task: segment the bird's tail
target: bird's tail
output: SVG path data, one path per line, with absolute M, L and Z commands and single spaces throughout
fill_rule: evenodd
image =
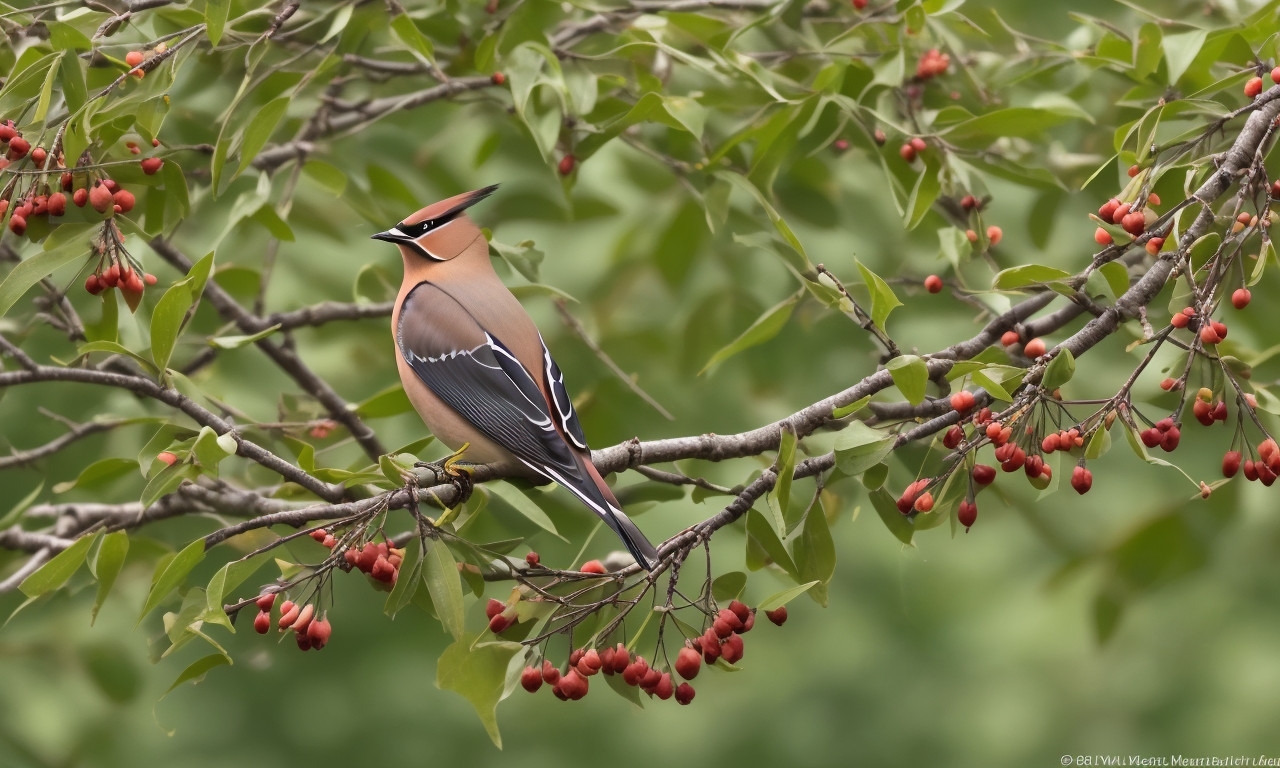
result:
M 589 459 L 579 456 L 578 459 L 593 489 L 600 498 L 589 504 L 621 540 L 639 565 L 647 571 L 652 570 L 658 559 L 658 553 L 656 548 L 633 521 L 621 510 L 620 505 L 613 493 Z M 599 506 L 603 501 L 603 508 Z

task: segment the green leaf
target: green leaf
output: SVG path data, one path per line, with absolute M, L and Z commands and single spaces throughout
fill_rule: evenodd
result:
M 388 596 L 383 608 L 384 614 L 393 618 L 404 607 L 410 603 L 419 585 L 425 582 L 424 567 L 421 563 L 422 559 L 422 548 L 420 538 L 415 536 L 405 545 L 404 554 L 400 568 L 401 575 Z M 439 541 L 433 544 L 444 546 Z
M 915 229 L 931 209 L 941 189 L 941 182 L 942 176 L 936 156 L 930 156 L 923 171 L 918 175 L 905 209 L 905 225 L 908 230 Z
M 972 149 L 987 147 L 1001 137 L 1029 138 L 1037 136 L 1046 129 L 1076 118 L 1076 114 L 1050 109 L 1038 109 L 1023 107 L 1012 107 L 997 110 L 962 121 L 942 131 L 940 135 L 950 143 Z
M 433 47 L 431 41 L 425 36 L 421 32 L 407 14 L 401 13 L 393 19 L 390 26 L 396 37 L 411 51 L 428 60 L 433 57 Z
M 91 535 L 82 536 L 24 579 L 18 588 L 29 597 L 37 597 L 59 588 L 68 581 L 84 561 L 91 546 L 103 534 L 99 531 Z
M 872 491 L 869 495 L 874 508 L 890 532 L 904 544 L 910 545 L 914 532 L 914 528 L 908 518 L 898 510 L 894 499 L 883 487 Z
M 211 252 L 191 266 L 187 277 L 171 286 L 159 300 L 152 315 L 151 328 L 152 357 L 159 371 L 165 371 L 188 312 L 201 294 L 212 265 L 213 253 Z
M 166 466 L 150 478 L 141 495 L 140 501 L 144 509 L 148 507 L 165 495 L 176 489 L 184 480 L 191 479 L 198 476 L 199 472 L 194 466 L 184 462 L 176 462 L 172 465 Z
M 541 528 L 564 540 L 557 531 L 554 523 L 544 511 L 519 488 L 507 482 L 486 483 L 485 489 L 494 495 Z
M 721 575 L 715 578 L 712 585 L 712 595 L 720 603 L 739 598 L 744 591 L 747 581 L 747 574 L 741 571 L 733 571 Z
M 1058 388 L 1069 381 L 1075 373 L 1076 365 L 1074 356 L 1068 348 L 1062 347 L 1052 359 L 1046 369 L 1041 383 L 1044 388 L 1051 390 Z
M 726 360 L 744 350 L 765 342 L 776 336 L 787 323 L 796 304 L 804 292 L 799 291 L 768 310 L 733 341 L 716 352 L 698 373 L 701 375 L 715 369 Z
M 826 586 L 833 576 L 836 561 L 834 544 L 829 528 L 827 519 L 819 503 L 810 509 L 800 535 L 793 545 L 793 551 L 798 570 L 798 579 L 818 580 L 820 584 L 809 592 L 809 596 L 822 607 L 826 607 L 828 603 L 828 592 Z
M 235 453 L 236 444 L 233 438 L 225 442 L 211 427 L 203 426 L 193 446 L 192 451 L 203 470 L 216 477 L 218 464 L 224 459 Z M 230 442 L 229 447 L 226 442 Z
M 234 629 L 223 607 L 229 595 L 252 574 L 273 560 L 271 552 L 261 552 L 245 560 L 230 561 L 218 570 L 205 588 L 206 605 L 202 617 L 203 621 L 221 625 L 230 630 Z
M 1175 84 L 1196 58 L 1205 42 L 1209 31 L 1202 29 L 1198 29 L 1183 33 L 1165 35 L 1162 41 L 1167 68 L 1167 76 L 1169 84 Z
M 887 282 L 860 262 L 856 261 L 857 265 L 871 298 L 871 314 L 873 322 L 882 330 L 886 329 L 887 318 L 894 308 L 903 305 Z
M 171 557 L 165 558 L 158 564 L 153 577 L 150 590 L 138 619 L 138 624 L 167 597 L 169 593 L 179 586 L 194 567 L 204 559 L 205 553 L 204 539 L 200 538 L 191 543 L 184 549 Z
M 465 628 L 464 607 L 462 586 L 456 561 L 448 547 L 442 540 L 430 540 L 423 558 L 424 566 L 423 577 L 436 610 L 437 616 L 446 630 L 457 640 L 461 639 Z
M 1072 277 L 1071 273 L 1055 268 L 1034 264 L 1030 264 L 1003 270 L 997 274 L 993 282 L 993 288 L 1007 290 L 1032 285 L 1064 281 Z
M 895 440 L 894 436 L 870 427 L 859 421 L 853 421 L 837 435 L 834 446 L 837 468 L 846 475 L 856 476 L 881 463 L 892 451 Z
M 230 0 L 207 0 L 205 10 L 206 33 L 212 46 L 216 47 L 222 36 L 228 16 Z
M 124 564 L 129 547 L 128 535 L 122 531 L 116 531 L 104 535 L 96 552 L 89 562 L 90 570 L 98 581 L 98 588 L 91 614 L 91 625 L 92 625 Z
M 928 367 L 924 360 L 918 356 L 912 355 L 903 355 L 889 361 L 886 365 L 897 387 L 912 405 L 917 405 L 924 401 L 926 387 L 928 380 Z
M 74 488 L 88 488 L 102 485 L 125 475 L 138 468 L 138 464 L 135 460 L 115 457 L 100 460 L 83 469 L 75 480 L 56 484 L 52 489 L 53 493 L 58 494 L 64 493 Z
M 308 160 L 303 167 L 303 173 L 308 176 L 335 197 L 340 197 L 344 192 L 348 182 L 347 174 L 334 165 L 318 160 Z
M 265 338 L 273 334 L 281 328 L 281 324 L 277 324 L 251 335 L 230 335 L 210 338 L 208 342 L 210 346 L 225 350 L 236 349 Z
M 363 419 L 384 418 L 398 415 L 411 411 L 413 407 L 403 389 L 402 385 L 397 382 L 360 403 L 356 406 L 355 413 Z
M 86 256 L 88 251 L 86 244 L 78 239 L 67 241 L 24 260 L 14 267 L 0 283 L 0 317 L 4 316 L 9 310 L 28 290 L 42 279 L 62 267 Z
M 815 580 L 775 593 L 759 602 L 758 606 L 758 610 L 763 611 L 770 611 L 787 604 L 792 600 L 801 595 L 819 583 Z
M 7 528 L 19 521 L 26 510 L 40 495 L 44 487 L 44 482 L 42 479 L 34 489 L 20 500 L 2 516 L 0 516 L 0 530 Z
M 764 193 L 742 175 L 725 171 L 716 172 L 716 177 L 728 180 L 731 184 L 748 193 L 766 213 L 774 227 L 792 249 L 793 254 L 781 254 L 787 263 L 804 276 L 812 275 L 814 271 L 803 246 L 797 237 L 781 216 L 765 197 Z
M 775 465 L 777 480 L 769 501 L 769 505 L 774 514 L 774 522 L 780 537 L 785 537 L 800 520 L 790 520 L 791 514 L 790 493 L 795 470 L 797 439 L 795 430 L 785 425 L 781 431 L 780 445 Z
M 35 122 L 43 122 L 47 116 L 53 94 L 53 89 L 63 58 L 59 57 L 53 60 L 45 78 L 33 118 Z
M 224 653 L 214 653 L 197 660 L 184 669 L 160 698 L 161 700 L 181 685 L 187 682 L 197 684 L 201 682 L 209 671 L 220 666 L 233 664 L 232 659 Z
M 773 526 L 766 520 L 764 515 L 754 509 L 748 510 L 747 531 L 747 567 L 752 570 L 758 570 L 769 563 L 775 563 L 790 575 L 797 573 L 795 565 Z
M 859 411 L 867 405 L 871 401 L 871 396 L 867 395 L 848 405 L 834 408 L 832 414 L 832 419 L 841 419 L 851 415 Z
M 495 746 L 501 748 L 502 744 L 496 717 L 496 706 L 504 694 L 508 667 L 512 658 L 523 650 L 523 646 L 514 642 L 476 642 L 483 636 L 483 632 L 458 639 L 443 652 L 437 663 L 436 686 L 441 689 L 454 691 L 471 702 Z
M 1093 432 L 1085 446 L 1085 458 L 1089 460 L 1093 460 L 1098 458 L 1105 454 L 1111 447 L 1111 442 L 1110 431 L 1100 427 Z
M 270 138 L 276 127 L 285 114 L 293 98 L 289 96 L 280 96 L 256 111 L 245 129 L 240 148 L 240 159 L 238 167 L 232 179 L 240 175 L 252 162 Z

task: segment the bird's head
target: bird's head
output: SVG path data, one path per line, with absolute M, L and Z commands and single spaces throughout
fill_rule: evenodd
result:
M 404 250 L 431 261 L 447 261 L 459 255 L 482 234 L 480 229 L 465 213 L 466 209 L 486 198 L 497 189 L 497 184 L 465 193 L 437 202 L 418 211 L 388 230 L 372 235 L 372 239 L 382 240 L 400 245 Z

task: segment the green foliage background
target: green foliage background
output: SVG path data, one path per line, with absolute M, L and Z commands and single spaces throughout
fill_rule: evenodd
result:
M 693 706 L 651 705 L 641 712 L 601 688 L 577 704 L 517 692 L 498 708 L 506 752 L 496 751 L 465 701 L 435 687 L 435 661 L 448 640 L 436 622 L 417 610 L 386 619 L 381 597 L 354 574 L 338 579 L 331 646 L 307 655 L 247 632 L 218 636 L 236 662 L 157 701 L 184 666 L 208 651 L 188 647 L 158 664 L 148 659 L 167 646 L 155 614 L 134 627 L 159 551 L 182 546 L 212 529 L 208 519 L 177 519 L 151 525 L 133 537 L 129 563 L 93 627 L 87 625 L 96 585 L 82 572 L 67 590 L 21 610 L 0 631 L 0 765 L 7 766 L 423 763 L 647 765 L 666 758 L 712 765 L 952 764 L 1051 765 L 1063 754 L 1280 754 L 1275 734 L 1280 535 L 1273 496 L 1256 484 L 1228 483 L 1204 503 L 1175 470 L 1146 465 L 1119 446 L 1098 463 L 1090 496 L 1061 493 L 1042 499 L 1016 482 L 984 495 L 980 521 L 966 536 L 930 530 L 905 547 L 888 533 L 854 482 L 838 487 L 830 516 L 838 560 L 826 609 L 801 598 L 782 629 L 761 621 L 747 639 L 742 672 L 701 674 Z M 701 202 L 662 162 L 619 141 L 609 143 L 564 181 L 499 94 L 481 92 L 391 115 L 354 134 L 325 141 L 318 165 L 301 175 L 263 304 L 272 312 L 330 300 L 385 300 L 400 278 L 395 252 L 366 238 L 430 201 L 500 181 L 504 188 L 472 214 L 502 244 L 531 240 L 543 254 L 536 281 L 577 299 L 569 308 L 608 353 L 675 417 L 669 423 L 621 384 L 561 322 L 544 290 L 523 294 L 575 392 L 586 432 L 597 448 L 629 439 L 740 431 L 776 420 L 874 371 L 877 350 L 864 331 L 815 301 L 801 301 L 779 334 L 701 374 L 711 356 L 799 286 L 759 208 L 736 196 L 725 226 L 708 232 Z M 995 266 L 1037 263 L 1078 271 L 1094 251 L 1087 213 L 1120 189 L 1129 156 L 1088 177 L 1113 151 L 1113 132 L 1169 88 L 1160 68 L 1145 77 L 1065 54 L 998 79 L 1013 104 L 1053 95 L 1082 114 L 1046 135 L 997 145 L 1053 166 L 1063 189 L 982 176 L 993 201 L 982 215 L 1005 230 Z M 851 284 L 860 283 L 854 257 L 891 281 L 905 302 L 888 323 L 895 340 L 921 351 L 935 350 L 976 332 L 971 305 L 914 290 L 921 275 L 944 271 L 936 234 L 949 224 L 935 212 L 908 231 L 886 188 L 886 173 L 866 134 L 843 125 L 849 152 L 790 138 L 771 197 L 810 255 Z M 1008 54 L 1011 42 L 990 19 L 1047 39 L 1040 50 L 1085 49 L 1104 33 L 1078 14 L 1095 14 L 1122 35 L 1134 35 L 1151 13 L 1213 28 L 1240 27 L 1222 60 L 1241 47 L 1274 56 L 1277 4 L 1219 3 L 1201 16 L 1202 3 L 1008 3 L 927 3 L 962 47 L 980 58 Z M 249 170 L 211 198 L 206 177 L 192 176 L 193 212 L 176 230 L 174 241 L 194 258 L 214 250 L 221 285 L 250 303 L 271 230 L 245 215 L 278 198 L 290 172 L 269 176 Z M 385 318 L 297 331 L 298 352 L 342 396 L 357 403 L 395 384 Z M 192 54 L 179 72 L 160 137 L 173 149 L 217 141 L 215 118 L 236 92 L 245 50 Z M 0 435 L 17 449 L 37 445 L 62 433 L 35 405 L 76 420 L 151 412 L 125 392 L 89 399 L 81 385 L 56 384 L 0 393 Z M 225 352 L 198 380 L 201 391 L 267 421 L 295 386 L 250 346 Z M 151 433 L 143 428 L 89 438 L 31 469 L 0 472 L 4 508 L 44 482 L 46 491 L 101 456 L 135 456 Z M 479 9 L 463 2 L 428 13 L 408 5 L 450 75 L 476 74 L 452 40 L 484 20 Z M 1138 360 L 1125 332 L 1082 358 L 1072 397 L 1108 397 Z M 702 503 L 634 501 L 627 506 L 655 540 L 675 533 L 719 509 L 715 497 Z M 1274 341 L 1275 271 L 1255 288 L 1255 306 L 1231 326 L 1243 349 L 1265 349 Z M 593 527 L 586 513 L 552 497 L 552 511 L 571 545 L 525 529 L 545 560 L 566 563 Z M 1196 479 L 1215 477 L 1226 433 L 1190 424 L 1175 459 Z M 248 97 L 228 125 L 242 125 L 297 82 L 283 67 Z M 732 486 L 773 460 L 763 457 L 720 464 L 690 463 L 689 470 Z M 3 329 L 27 332 L 24 348 L 72 357 L 64 335 L 6 317 Z M 386 446 L 401 446 L 423 435 L 416 415 L 404 413 L 372 422 Z M 174 355 L 188 360 L 222 322 L 203 305 Z M 103 488 L 72 491 L 70 500 L 137 498 L 144 480 L 135 474 Z M 736 115 L 732 90 L 708 97 L 707 133 L 728 131 Z M 532 36 L 563 12 L 557 3 L 528 2 L 517 12 Z M 716 536 L 717 566 L 739 567 L 744 536 L 732 528 Z M 157 291 L 121 329 L 121 343 L 141 347 Z M 354 20 L 387 45 L 383 6 L 356 6 Z M 298 98 L 271 140 L 286 141 L 316 106 Z M 893 465 L 897 488 L 930 457 L 913 446 Z M 648 149 L 682 157 L 687 136 L 645 133 Z M 765 572 L 752 576 L 747 595 L 756 601 L 790 582 Z M 196 174 L 211 166 L 209 154 L 177 149 L 171 161 Z M 137 241 L 132 248 L 166 284 L 180 278 Z M 975 258 L 959 279 L 985 287 L 992 272 Z M 810 455 L 830 450 L 834 433 L 818 433 L 803 444 Z M 986 36 L 944 17 L 956 9 L 981 20 Z M 349 442 L 328 449 L 336 467 L 356 459 Z M 72 301 L 92 320 L 99 302 L 72 290 Z M 1238 107 L 1240 78 L 1222 87 L 1222 101 Z M 619 482 L 637 498 L 648 486 L 631 473 Z M 1276 365 L 1262 358 L 1254 381 L 1274 381 Z M 1183 180 L 1170 177 L 1159 192 L 1176 201 Z M 200 585 L 217 569 L 213 556 L 192 577 Z M 6 617 L 23 601 L 12 593 L 0 598 Z M 633 64 L 620 54 L 609 65 L 626 74 Z M 509 285 L 525 285 L 528 277 L 507 268 Z M 601 555 L 613 545 L 598 537 L 588 550 Z M 160 88 L 158 71 L 133 88 Z M 920 171 L 887 165 L 908 182 Z M 359 36 L 342 44 L 368 53 Z

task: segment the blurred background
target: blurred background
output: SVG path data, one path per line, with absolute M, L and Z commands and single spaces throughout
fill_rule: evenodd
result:
M 381 596 L 354 574 L 337 579 L 332 642 L 319 654 L 245 632 L 217 635 L 236 663 L 165 694 L 181 669 L 207 651 L 188 647 L 161 661 L 161 618 L 136 623 L 158 553 L 209 532 L 218 520 L 171 520 L 144 528 L 114 591 L 90 626 L 95 584 L 83 573 L 54 598 L 23 606 L 21 594 L 0 595 L 0 767 L 303 764 L 317 766 L 435 763 L 640 766 L 668 758 L 707 765 L 1058 765 L 1062 755 L 1280 755 L 1275 727 L 1280 679 L 1280 519 L 1273 494 L 1255 484 L 1227 483 L 1205 501 L 1178 470 L 1144 464 L 1120 441 L 1095 467 L 1091 494 L 1039 494 L 1021 482 L 1002 483 L 982 496 L 980 519 L 967 534 L 936 527 L 905 547 L 887 531 L 854 480 L 833 485 L 832 527 L 838 560 L 825 609 L 804 596 L 792 602 L 785 627 L 757 621 L 738 672 L 703 671 L 691 706 L 652 701 L 642 711 L 598 685 L 583 702 L 517 691 L 498 708 L 504 751 L 495 748 L 466 700 L 434 686 L 436 659 L 448 641 L 437 622 L 414 609 L 386 619 Z M 264 299 L 268 311 L 295 309 L 324 300 L 386 300 L 399 282 L 399 256 L 368 237 L 431 201 L 500 181 L 502 190 L 471 213 L 502 244 L 531 241 L 543 255 L 536 281 L 575 298 L 567 308 L 618 364 L 675 417 L 669 422 L 621 383 L 561 320 L 545 290 L 521 293 L 568 378 L 592 445 L 754 428 L 843 389 L 874 370 L 877 351 L 857 326 L 814 302 L 802 302 L 778 336 L 700 374 L 711 355 L 797 287 L 777 254 L 733 233 L 754 231 L 759 211 L 735 205 L 726 228 L 708 232 L 698 206 L 660 163 L 617 141 L 582 163 L 572 185 L 563 184 L 497 103 L 478 98 L 414 109 L 334 142 L 325 160 L 347 177 L 340 191 L 305 173 L 290 214 L 296 240 L 280 244 Z M 905 232 L 874 156 L 830 150 L 794 159 L 778 177 L 775 200 L 816 263 L 857 284 L 855 257 L 892 281 L 906 303 L 888 322 L 894 337 L 924 353 L 969 337 L 979 328 L 972 307 L 944 293 L 932 297 L 914 289 L 923 274 L 945 271 L 934 226 Z M 1082 66 L 1040 70 L 1020 88 L 1062 90 L 1098 118 L 1064 128 L 1045 151 L 1076 153 L 1093 161 L 1063 172 L 1072 193 L 1043 193 L 988 177 L 986 221 L 1004 228 L 998 267 L 1032 261 L 1077 271 L 1093 251 L 1088 213 L 1123 185 L 1122 167 L 1087 176 L 1111 151 L 1113 126 L 1132 117 L 1118 101 L 1132 84 Z M 232 214 L 257 183 L 243 176 L 215 201 L 196 193 L 201 217 L 183 223 L 174 241 L 194 258 L 216 250 L 220 284 L 249 301 L 265 262 L 266 229 Z M 396 382 L 385 318 L 298 331 L 298 351 L 343 397 L 358 403 Z M 146 405 L 120 393 L 92 400 L 81 387 L 63 384 L 0 393 L 0 431 L 7 445 L 30 448 L 62 432 L 36 405 L 72 419 L 146 414 Z M 1118 2 L 1027 3 L 983 2 L 1016 28 L 1075 49 L 1092 40 L 1074 11 L 1133 32 L 1150 14 Z M 265 421 L 294 387 L 251 346 L 226 352 L 197 379 L 201 390 Z M 151 434 L 144 426 L 86 439 L 36 467 L 0 471 L 3 508 L 44 482 L 47 490 L 103 455 L 136 455 Z M 173 145 L 204 140 L 210 106 L 227 102 L 239 83 L 218 78 L 219 58 L 188 62 L 163 131 Z M 629 473 L 618 479 L 635 520 L 657 541 L 715 513 L 718 500 L 643 501 L 645 482 Z M 1083 357 L 1069 396 L 1108 397 L 1141 359 L 1124 331 Z M 1195 480 L 1216 478 L 1228 430 L 1189 423 L 1174 459 Z M 1274 342 L 1275 271 L 1254 288 L 1255 306 L 1232 326 L 1233 342 L 1260 349 Z M 567 563 L 593 525 L 584 512 L 551 501 L 571 545 L 529 530 L 545 562 Z M 762 457 L 719 464 L 690 462 L 680 468 L 733 486 L 772 462 Z M 1244 13 L 1262 4 L 1144 2 L 1151 14 L 1193 19 L 1196 4 L 1219 16 Z M 410 413 L 371 422 L 387 446 L 421 438 L 422 424 Z M 939 454 L 919 445 L 898 453 L 889 485 L 898 489 Z M 742 568 L 743 535 L 726 529 L 713 542 L 717 571 Z M 59 500 L 137 497 L 143 478 L 127 477 Z M 194 355 L 220 320 L 203 306 L 176 357 Z M 752 575 L 745 598 L 750 605 L 788 584 L 765 572 Z M 55 353 L 67 340 L 49 329 L 33 331 L 26 345 Z M 1172 405 L 1153 368 L 1147 392 L 1153 414 Z M 340 466 L 357 454 L 340 438 L 319 452 Z M 830 450 L 836 435 L 821 432 L 801 446 L 811 456 Z M 954 279 L 986 285 L 991 270 L 976 262 Z M 139 244 L 136 251 L 165 282 L 178 278 Z M 1277 364 L 1268 360 L 1255 369 L 1255 382 L 1275 380 Z M 1182 179 L 1169 179 L 1161 195 L 1176 201 Z M 125 319 L 121 343 L 146 335 Z M 613 544 L 596 536 L 587 552 L 602 556 Z M 211 557 L 192 578 L 208 577 L 222 560 Z M 985 30 L 972 30 L 965 43 L 979 51 Z M 504 266 L 513 287 L 531 281 Z M 96 305 L 76 295 L 88 318 Z

